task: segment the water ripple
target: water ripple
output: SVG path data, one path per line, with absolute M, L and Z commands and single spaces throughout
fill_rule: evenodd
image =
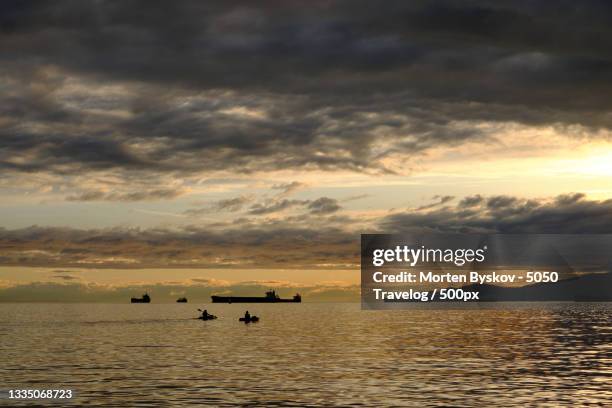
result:
M 72 388 L 75 392 L 74 404 L 97 406 L 203 405 L 222 406 L 436 406 L 569 406 L 612 406 L 612 306 L 608 304 L 567 304 L 529 305 L 513 310 L 429 310 L 361 312 L 356 304 L 249 305 L 249 310 L 263 318 L 257 325 L 238 324 L 236 317 L 243 312 L 244 305 L 209 305 L 205 306 L 221 318 L 212 322 L 193 321 L 194 305 L 149 305 L 134 308 L 130 305 L 46 305 L 30 304 L 0 305 L 2 342 L 0 375 L 5 388 Z

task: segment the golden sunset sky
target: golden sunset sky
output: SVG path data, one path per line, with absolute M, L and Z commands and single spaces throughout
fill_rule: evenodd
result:
M 267 287 L 277 287 L 283 295 L 301 291 L 306 300 L 352 300 L 359 293 L 359 234 L 381 232 L 612 233 L 612 32 L 605 16 L 610 6 L 600 2 L 559 2 L 552 19 L 549 8 L 517 2 L 388 2 L 383 9 L 370 2 L 289 2 L 239 3 L 178 2 L 164 8 L 144 7 L 133 2 L 64 2 L 0 4 L 0 301 L 120 301 L 145 289 L 170 302 L 179 293 L 206 300 L 211 292 L 260 293 Z

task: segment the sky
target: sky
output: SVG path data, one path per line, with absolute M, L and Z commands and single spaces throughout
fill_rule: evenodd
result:
M 168 301 L 179 293 L 205 300 L 211 293 L 259 293 L 271 286 L 288 295 L 299 291 L 312 301 L 358 299 L 359 239 L 361 233 L 442 232 L 555 233 L 608 233 L 612 231 L 612 52 L 611 3 L 604 1 L 461 1 L 361 2 L 357 1 L 173 2 L 156 8 L 142 1 L 8 1 L 0 3 L 0 301 L 118 301 L 147 290 Z

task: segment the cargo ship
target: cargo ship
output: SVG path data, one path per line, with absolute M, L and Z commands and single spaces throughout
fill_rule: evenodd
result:
M 131 303 L 150 303 L 151 300 L 149 295 L 146 293 L 140 298 L 131 298 Z
M 232 296 L 219 296 L 215 295 L 211 296 L 213 303 L 301 303 L 301 297 L 298 293 L 291 299 L 282 299 L 276 294 L 274 290 L 270 290 L 272 291 L 267 291 L 265 296 L 261 297 L 254 297 Z

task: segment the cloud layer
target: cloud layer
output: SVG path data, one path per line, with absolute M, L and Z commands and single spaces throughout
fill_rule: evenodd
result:
M 466 2 L 442 1 L 390 2 L 374 9 L 369 2 L 247 2 L 207 3 L 187 1 L 156 8 L 140 1 L 72 2 L 41 2 L 11 2 L 0 5 L 0 78 L 0 167 L 3 172 L 47 172 L 63 176 L 102 171 L 151 177 L 159 173 L 180 175 L 225 170 L 248 172 L 281 169 L 313 169 L 387 172 L 399 170 L 387 161 L 396 155 L 416 154 L 431 148 L 494 139 L 496 134 L 481 124 L 521 123 L 531 126 L 561 126 L 568 135 L 608 138 L 611 126 L 612 42 L 609 22 L 612 6 L 602 1 L 556 2 L 553 15 L 547 2 Z
M 590 200 L 578 193 L 537 200 L 510 196 L 466 197 L 450 206 L 446 197 L 438 197 L 438 205 L 423 208 L 399 210 L 384 216 L 374 215 L 353 216 L 336 212 L 336 202 L 321 199 L 308 202 L 305 213 L 277 218 L 259 217 L 238 218 L 230 222 L 176 228 L 132 229 L 123 228 L 88 230 L 71 228 L 33 227 L 16 230 L 0 229 L 0 264 L 5 265 L 96 268 L 105 267 L 139 268 L 148 267 L 179 267 L 204 268 L 358 269 L 360 233 L 439 232 L 448 233 L 609 233 L 612 229 L 612 200 Z

